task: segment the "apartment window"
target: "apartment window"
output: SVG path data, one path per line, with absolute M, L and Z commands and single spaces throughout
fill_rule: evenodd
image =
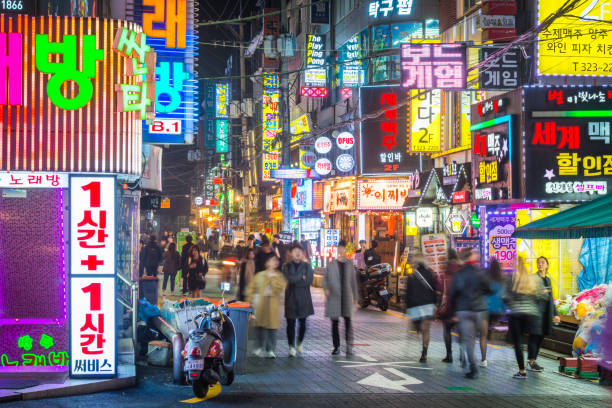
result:
M 463 4 L 464 4 L 463 10 L 464 12 L 467 11 L 476 5 L 480 0 L 463 0 Z
M 335 20 L 336 23 L 343 19 L 343 18 L 355 8 L 355 0 L 334 0 Z

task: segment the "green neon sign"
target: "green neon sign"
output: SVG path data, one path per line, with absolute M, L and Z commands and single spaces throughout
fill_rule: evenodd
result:
M 226 120 L 216 120 L 216 153 L 227 153 L 229 149 L 228 141 L 229 133 L 229 122 Z
M 69 357 L 68 352 L 64 351 L 54 352 L 56 351 L 51 351 L 46 354 L 25 353 L 21 354 L 18 360 L 10 360 L 6 353 L 0 354 L 0 367 L 17 366 L 68 366 L 69 362 Z M 17 347 L 29 352 L 34 345 L 34 340 L 30 335 L 26 334 L 17 338 Z M 39 341 L 39 345 L 44 348 L 48 349 L 54 346 L 54 341 L 53 337 L 46 334 L 42 334 Z

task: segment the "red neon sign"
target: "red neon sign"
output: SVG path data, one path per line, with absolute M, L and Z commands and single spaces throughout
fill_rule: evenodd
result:
M 341 91 L 341 96 L 343 99 L 347 99 L 352 97 L 352 89 L 350 88 L 342 88 Z
M 302 86 L 301 89 L 301 96 L 308 97 L 325 97 L 328 95 L 328 91 L 326 87 L 308 86 Z

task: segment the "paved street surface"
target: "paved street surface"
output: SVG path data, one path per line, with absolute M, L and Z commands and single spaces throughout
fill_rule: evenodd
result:
M 140 382 L 138 388 L 78 397 L 4 404 L 4 406 L 53 407 L 157 407 L 198 405 L 212 408 L 221 407 L 399 407 L 411 406 L 444 408 L 465 407 L 550 407 L 561 408 L 612 407 L 612 390 L 587 381 L 564 377 L 556 373 L 557 362 L 542 358 L 540 363 L 546 370 L 542 373 L 529 373 L 527 380 L 517 380 L 510 378 L 517 370 L 512 350 L 504 346 L 489 346 L 489 367 L 482 370 L 478 380 L 463 379 L 463 371 L 457 362 L 450 366 L 439 361 L 444 355 L 440 326 L 435 327 L 429 352 L 429 364 L 419 364 L 420 346 L 416 333 L 409 331 L 408 323 L 400 313 L 385 313 L 372 309 L 356 311 L 355 320 L 355 355 L 351 358 L 330 356 L 331 346 L 330 322 L 324 317 L 322 292 L 314 289 L 316 308 L 316 315 L 310 318 L 304 357 L 289 358 L 284 328 L 279 331 L 277 359 L 271 360 L 248 357 L 248 374 L 237 376 L 232 387 L 225 387 L 220 395 L 208 401 L 195 401 L 190 387 L 172 384 L 170 368 L 139 367 Z M 454 355 L 458 361 L 458 346 Z

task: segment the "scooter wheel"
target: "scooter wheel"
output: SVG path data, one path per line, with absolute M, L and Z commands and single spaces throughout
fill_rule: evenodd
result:
M 370 303 L 369 299 L 365 299 L 367 300 L 361 300 L 359 303 L 360 307 L 365 309 L 366 308 L 368 307 Z
M 233 370 L 227 373 L 227 375 L 221 378 L 221 384 L 224 385 L 228 386 L 232 384 L 234 380 L 235 375 Z
M 381 311 L 386 311 L 388 309 L 389 303 L 387 299 L 385 299 L 380 301 L 379 300 L 378 307 L 379 307 Z
M 196 380 L 193 380 L 192 385 L 193 392 L 196 397 L 201 398 L 205 398 L 208 392 L 209 388 L 209 384 L 205 381 L 200 378 Z

